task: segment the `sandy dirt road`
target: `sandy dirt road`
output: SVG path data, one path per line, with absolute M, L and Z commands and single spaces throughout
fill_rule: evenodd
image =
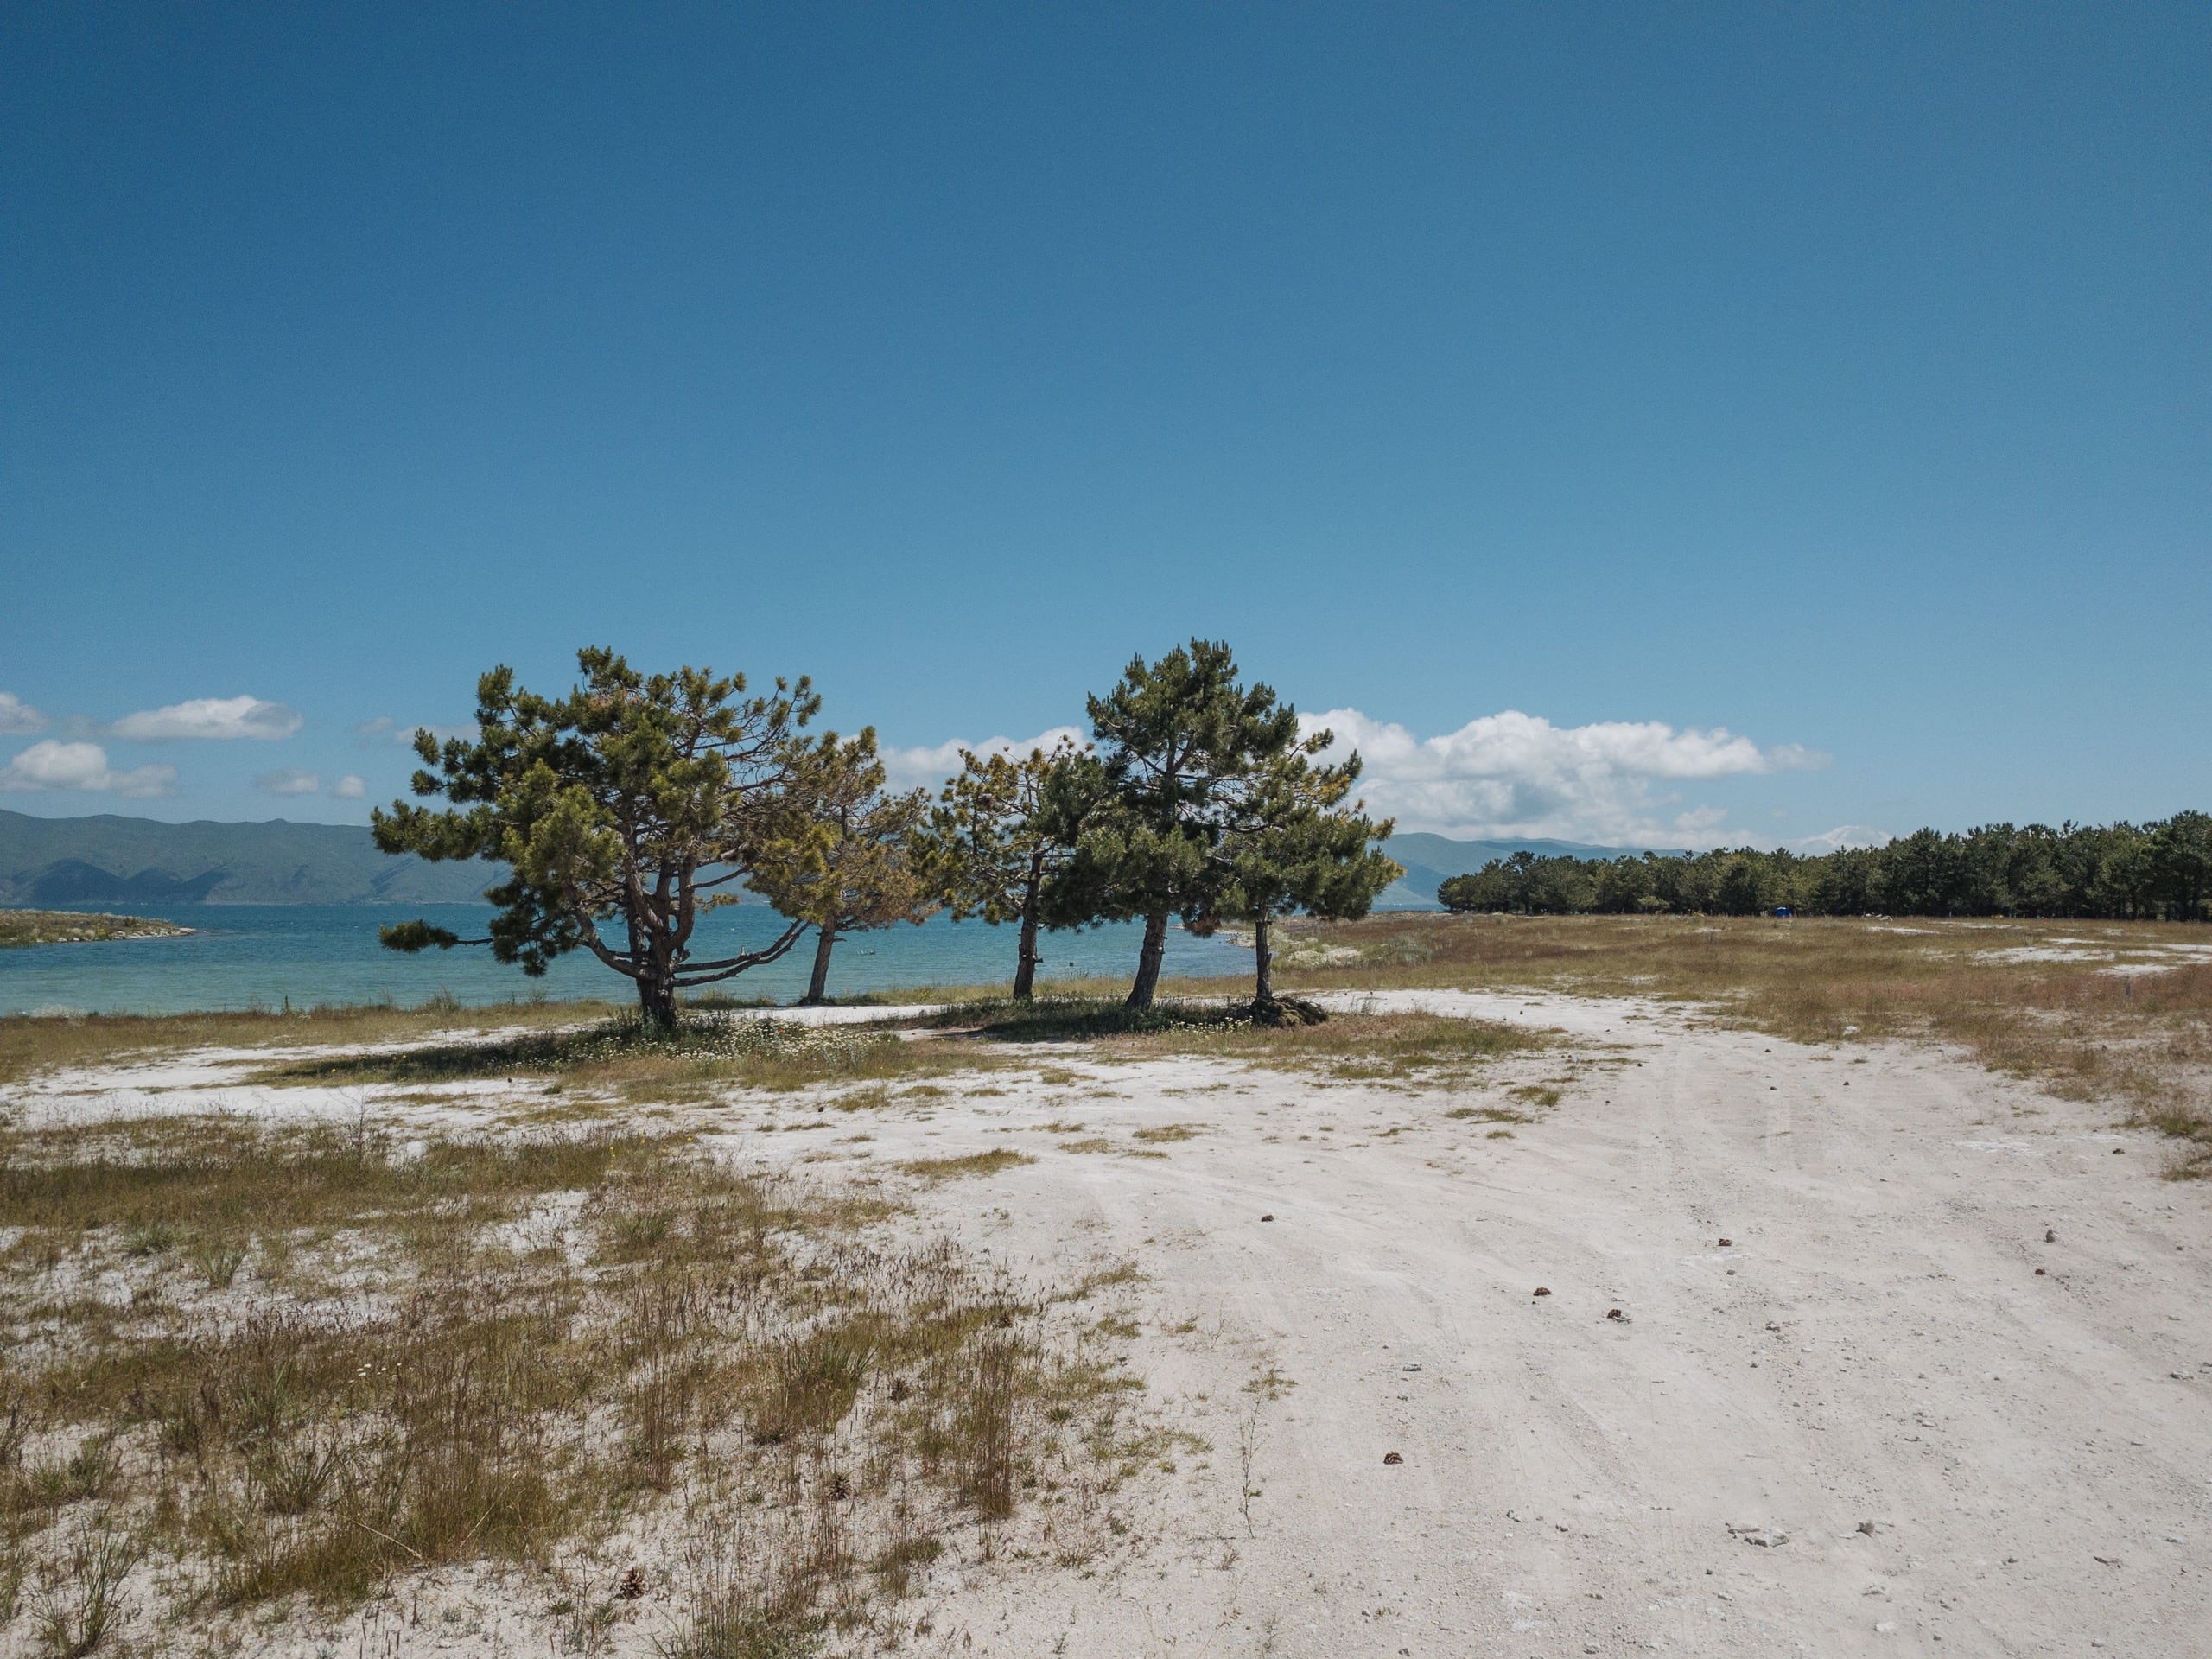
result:
M 1454 1102 L 1184 1061 L 1083 1069 L 1093 1081 L 880 1125 L 871 1153 L 895 1157 L 1020 1143 L 1039 1162 L 944 1190 L 939 1219 L 1023 1270 L 1055 1274 L 1123 1255 L 1143 1269 L 1136 1363 L 1164 1416 L 1205 1440 L 1133 1484 L 1122 1516 L 1131 1541 L 1084 1575 L 1040 1564 L 980 1575 L 917 1604 L 918 1649 L 994 1655 L 1933 1654 L 2212 1655 L 2211 1191 L 2160 1180 L 2158 1140 L 2113 1130 L 2108 1117 L 1923 1051 L 1815 1051 L 1626 1005 L 1426 994 L 1389 1001 L 1565 1028 L 1593 1059 L 1554 1110 L 1505 1139 L 1442 1115 Z M 1073 1117 L 1121 1152 L 1062 1152 L 1033 1125 Z M 1208 1127 L 1138 1158 L 1129 1132 L 1175 1122 Z

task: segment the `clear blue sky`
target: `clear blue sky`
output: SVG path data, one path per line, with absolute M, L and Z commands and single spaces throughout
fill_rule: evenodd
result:
M 1792 839 L 1840 825 L 2159 816 L 2212 803 L 2212 10 L 2202 7 L 0 7 L 0 807 L 46 813 L 359 818 L 406 771 L 353 728 L 465 719 L 474 674 L 497 660 L 561 684 L 586 641 L 647 663 L 812 673 L 839 725 L 873 721 L 894 745 L 1027 734 L 1075 717 L 1132 652 L 1219 635 L 1301 708 L 1353 709 L 1421 739 L 1518 709 L 1562 728 L 1628 721 L 1745 735 L 1768 758 L 1654 782 L 1603 752 L 1596 783 L 1426 797 L 1446 828 L 1541 825 L 1616 839 L 1688 812 L 1704 839 Z M 250 696 L 298 711 L 278 740 L 137 740 L 132 714 Z

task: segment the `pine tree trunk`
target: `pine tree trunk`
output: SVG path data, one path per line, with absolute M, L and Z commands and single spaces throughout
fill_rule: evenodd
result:
M 1271 977 L 1270 918 L 1264 909 L 1255 917 L 1254 938 L 1255 969 L 1255 991 L 1254 1011 L 1256 1016 L 1265 1019 L 1274 1012 L 1275 1006 Z
M 677 1002 L 676 988 L 673 978 L 641 975 L 635 982 L 639 1000 L 641 1022 L 649 1030 L 664 1032 L 672 1030 L 677 1023 Z
M 1040 849 L 1033 854 L 1021 916 L 1017 971 L 1013 986 L 1013 997 L 1017 1000 L 1032 1000 L 1038 958 L 1037 940 L 1039 927 L 1038 914 L 1043 874 L 1043 853 Z
M 1136 977 L 1125 1006 L 1133 1010 L 1146 1010 L 1153 1007 L 1164 950 L 1169 913 L 1163 910 L 1147 916 Z
M 803 1001 L 803 1005 L 818 1005 L 825 1001 L 827 980 L 833 947 L 837 937 L 836 929 L 831 925 L 818 927 L 818 939 L 809 988 Z

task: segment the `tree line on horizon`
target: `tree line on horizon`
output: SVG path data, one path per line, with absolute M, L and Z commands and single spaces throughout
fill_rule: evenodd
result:
M 1959 834 L 1924 829 L 1877 847 L 1808 855 L 1745 847 L 1693 855 L 1649 853 L 1603 860 L 1517 854 L 1441 883 L 1438 900 L 1452 911 L 1529 913 L 1693 913 L 1754 916 L 1784 907 L 1798 914 L 2197 921 L 2212 918 L 2212 815 L 2193 810 L 2144 824 L 1986 825 Z
M 1376 848 L 1392 830 L 1351 798 L 1360 758 L 1322 763 L 1332 734 L 1299 734 L 1296 710 L 1264 683 L 1243 684 L 1228 645 L 1196 639 L 1150 663 L 1137 656 L 1109 693 L 1085 698 L 1093 740 L 1013 757 L 962 751 L 960 772 L 938 790 L 889 790 L 874 732 L 807 734 L 822 701 L 805 677 L 748 696 L 745 677 L 699 668 L 646 676 L 604 647 L 578 652 L 582 682 L 563 698 L 526 691 L 504 665 L 479 679 L 476 735 L 444 741 L 418 730 L 413 794 L 448 801 L 443 810 L 398 801 L 372 814 L 376 844 L 387 854 L 504 861 L 511 874 L 485 894 L 497 909 L 486 937 L 470 940 L 419 919 L 380 929 L 382 943 L 401 951 L 487 944 L 497 959 L 540 976 L 556 957 L 581 949 L 632 982 L 646 1025 L 672 1027 L 683 992 L 726 982 L 815 940 L 807 1002 L 825 1001 L 835 944 L 851 932 L 922 921 L 939 912 L 1016 928 L 1014 997 L 1033 997 L 1039 931 L 1135 920 L 1143 925 L 1128 1007 L 1152 1007 L 1171 923 L 1204 936 L 1228 922 L 1250 925 L 1255 946 L 1254 1017 L 1271 1021 L 1301 1016 L 1272 988 L 1270 925 L 1289 914 L 1356 918 L 1404 871 Z M 693 950 L 698 919 L 751 892 L 774 907 L 786 925 L 760 948 L 704 957 Z

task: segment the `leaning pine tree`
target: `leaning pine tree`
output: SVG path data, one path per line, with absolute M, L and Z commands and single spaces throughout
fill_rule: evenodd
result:
M 1255 973 L 1253 1017 L 1263 1025 L 1319 1017 L 1318 1012 L 1278 1000 L 1273 988 L 1271 928 L 1275 918 L 1297 912 L 1332 920 L 1357 919 L 1368 912 L 1376 897 L 1405 872 L 1374 846 L 1392 834 L 1392 822 L 1376 823 L 1364 817 L 1363 802 L 1344 804 L 1362 768 L 1356 752 L 1336 765 L 1318 766 L 1311 760 L 1332 744 L 1332 734 L 1321 730 L 1234 789 L 1218 850 L 1223 879 L 1211 895 L 1209 912 L 1195 926 L 1219 920 L 1248 921 L 1253 926 Z
M 1032 999 L 1039 957 L 1038 939 L 1047 881 L 1071 856 L 1090 804 L 1097 797 L 1097 763 L 1065 736 L 1052 749 L 1033 748 L 1025 759 L 962 751 L 963 771 L 946 784 L 930 831 L 934 854 L 956 921 L 976 915 L 992 925 L 1018 924 L 1017 965 L 1011 994 L 1017 1000 Z
M 485 939 L 467 939 L 418 919 L 380 930 L 382 943 L 400 951 L 488 943 L 496 958 L 541 976 L 554 958 L 582 948 L 633 982 L 644 1022 L 658 1029 L 674 1026 L 680 990 L 728 979 L 787 954 L 808 925 L 794 919 L 763 947 L 701 960 L 691 953 L 695 927 L 703 912 L 740 901 L 732 888 L 760 868 L 794 873 L 820 863 L 828 840 L 808 798 L 819 751 L 799 734 L 820 706 L 806 678 L 748 698 L 743 677 L 717 677 L 703 668 L 645 677 L 609 650 L 591 647 L 578 652 L 584 683 L 557 700 L 517 688 L 512 670 L 500 666 L 479 680 L 476 738 L 446 741 L 418 730 L 415 795 L 446 798 L 454 810 L 437 810 L 398 802 L 372 815 L 379 849 L 435 860 L 504 860 L 512 875 L 485 895 L 498 909 Z
M 797 848 L 799 856 L 788 867 L 766 860 L 755 871 L 752 884 L 768 897 L 780 912 L 816 926 L 817 945 L 805 1005 L 825 1002 L 831 957 L 838 938 L 855 931 L 924 921 L 942 905 L 925 834 L 930 814 L 927 791 L 887 793 L 874 730 L 870 728 L 843 744 L 829 739 L 812 748 L 804 767 L 804 788 L 819 840 Z

